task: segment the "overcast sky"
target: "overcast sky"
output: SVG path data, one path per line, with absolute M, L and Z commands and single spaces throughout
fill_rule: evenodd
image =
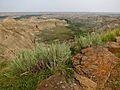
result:
M 65 11 L 70 12 L 120 12 L 120 0 L 0 0 L 0 12 L 45 12 L 49 11 L 54 12 L 67 12 Z

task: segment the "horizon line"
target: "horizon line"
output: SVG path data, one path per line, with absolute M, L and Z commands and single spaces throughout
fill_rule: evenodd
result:
M 5 12 L 1 11 L 0 12 L 1 13 L 120 13 L 120 12 L 108 12 L 102 11 L 104 12 L 100 11 L 32 11 L 34 12 L 30 11 L 3 11 Z

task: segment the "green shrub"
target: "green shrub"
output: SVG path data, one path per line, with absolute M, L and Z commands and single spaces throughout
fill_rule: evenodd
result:
M 100 37 L 102 37 L 102 41 L 105 42 L 111 41 L 115 41 L 117 39 L 115 39 L 117 35 L 114 33 L 109 33 L 111 32 L 107 33 L 104 35 Z
M 13 61 L 12 63 L 12 67 L 14 71 L 21 72 L 29 71 L 32 66 L 37 63 L 37 60 L 35 56 L 35 52 L 30 50 L 22 50 L 16 57 Z
M 69 45 L 68 45 L 65 43 L 56 43 L 49 45 L 41 44 L 34 49 L 33 51 L 31 50 L 22 50 L 13 61 L 12 63 L 12 67 L 14 71 L 23 73 L 28 72 L 35 72 L 47 69 L 54 70 L 61 66 L 61 65 L 66 63 L 64 62 L 70 57 L 70 53 L 71 54 Z
M 43 46 L 44 47 L 39 46 L 37 47 L 35 51 L 36 51 L 37 56 L 35 56 L 39 59 L 37 60 L 44 60 L 41 62 L 45 62 L 44 63 L 47 67 L 48 68 L 51 70 L 58 68 L 60 66 L 65 63 L 65 61 L 69 58 L 70 58 L 71 51 L 70 50 L 70 46 L 65 43 L 59 44 L 61 43 L 56 43 L 52 44 L 47 47 Z
M 82 36 L 84 35 L 80 35 L 80 36 L 75 38 L 75 42 L 79 47 L 81 49 L 95 45 L 98 45 L 102 43 L 102 42 L 101 38 L 99 34 L 91 33 L 92 34 L 87 33 L 89 34 Z
M 72 53 L 74 53 L 80 51 L 80 49 L 86 48 L 89 47 L 96 45 L 98 45 L 111 41 L 115 41 L 117 36 L 120 36 L 120 29 L 114 29 L 116 30 L 106 32 L 98 33 L 89 33 L 82 35 L 84 34 L 78 35 L 80 36 L 75 37 L 75 42 L 73 46 L 71 47 Z
M 117 36 L 120 36 L 120 29 L 114 29 L 116 30 L 106 32 L 105 34 L 101 35 L 101 38 L 103 42 L 114 41 L 115 41 Z

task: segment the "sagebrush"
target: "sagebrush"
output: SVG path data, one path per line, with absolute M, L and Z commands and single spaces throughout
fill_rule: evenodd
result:
M 54 70 L 61 66 L 63 64 L 65 64 L 66 60 L 69 59 L 71 54 L 70 47 L 68 44 L 64 43 L 56 43 L 49 45 L 41 44 L 38 46 L 33 50 L 22 50 L 16 57 L 13 61 L 12 63 L 12 67 L 15 71 L 20 72 L 34 71 L 33 72 L 44 70 L 47 69 Z

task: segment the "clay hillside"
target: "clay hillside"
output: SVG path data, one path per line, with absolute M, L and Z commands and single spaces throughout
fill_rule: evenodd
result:
M 35 38 L 36 40 L 35 35 L 36 33 L 41 31 L 41 30 L 53 28 L 60 26 L 63 26 L 67 23 L 63 20 L 62 22 L 62 20 L 54 19 L 41 20 L 34 18 L 36 17 L 31 17 L 31 18 L 27 20 L 28 19 L 22 20 L 18 20 L 18 21 L 14 19 L 7 18 L 2 21 L 0 21 L 0 57 L 5 57 L 3 58 L 11 57 L 17 52 L 21 49 L 25 48 L 29 48 L 29 49 L 34 47 L 35 45 Z

